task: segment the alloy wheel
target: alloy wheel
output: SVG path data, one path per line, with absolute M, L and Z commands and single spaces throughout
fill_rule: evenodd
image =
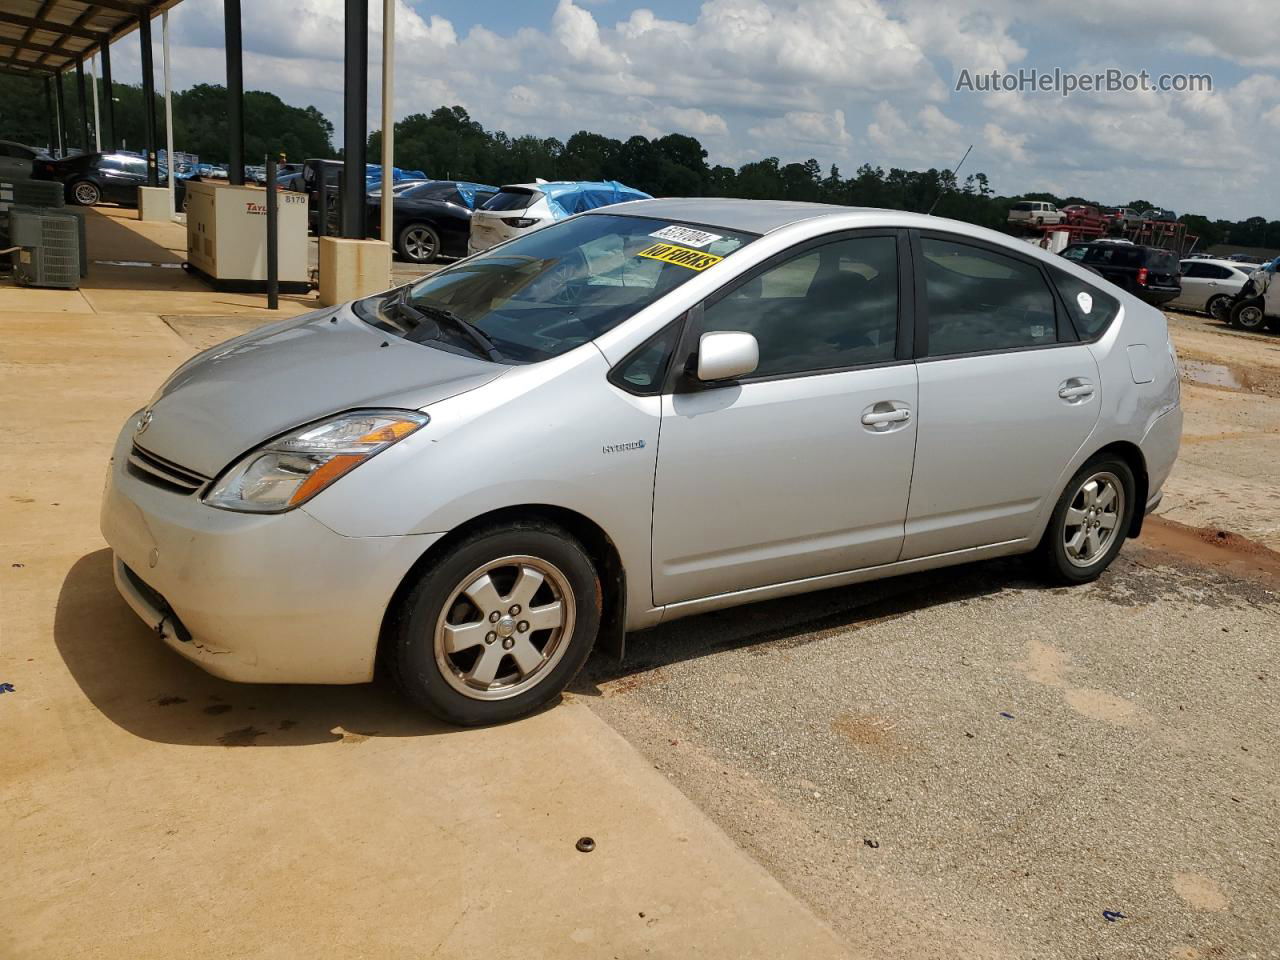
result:
M 1077 489 L 1066 512 L 1062 534 L 1067 560 L 1076 567 L 1090 567 L 1105 555 L 1119 534 L 1119 521 L 1124 516 L 1125 496 L 1123 484 L 1115 474 L 1105 471 L 1090 475 Z
M 421 227 L 415 227 L 406 231 L 404 235 L 404 243 L 405 251 L 410 258 L 416 261 L 427 262 L 435 256 L 436 246 L 434 238 L 430 231 Z
M 442 676 L 451 687 L 469 698 L 485 700 L 509 699 L 531 689 L 548 676 L 563 657 L 574 628 L 576 608 L 573 591 L 565 574 L 548 560 L 517 554 L 496 559 L 470 572 L 451 593 L 436 623 L 433 651 Z
M 91 183 L 82 181 L 76 184 L 73 190 L 74 198 L 78 204 L 87 206 L 96 205 L 99 200 L 99 191 L 97 187 Z

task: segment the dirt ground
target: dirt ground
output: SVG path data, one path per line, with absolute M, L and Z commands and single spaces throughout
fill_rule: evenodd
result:
M 1174 314 L 1169 321 L 1184 370 L 1185 444 L 1158 516 L 1099 582 L 1081 589 L 1045 589 L 1019 560 L 1000 561 L 779 601 L 686 620 L 631 638 L 625 667 L 594 660 L 580 695 L 858 950 L 889 959 L 1164 957 L 1173 960 L 1280 957 L 1280 699 L 1280 553 L 1280 470 L 1280 337 L 1243 335 L 1205 318 Z

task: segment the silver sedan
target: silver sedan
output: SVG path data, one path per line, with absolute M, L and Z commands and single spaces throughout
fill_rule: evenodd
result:
M 1226 321 L 1232 300 L 1241 290 L 1252 272 L 1257 269 L 1257 265 L 1222 259 L 1196 258 L 1181 261 L 1181 293 L 1165 306 L 1171 309 L 1192 310 L 1207 313 L 1219 320 Z
M 1071 585 L 1099 577 L 1158 500 L 1179 448 L 1182 418 L 1175 361 L 1163 314 L 1072 263 L 973 225 L 899 212 L 776 202 L 674 199 L 629 203 L 578 216 L 473 256 L 406 287 L 275 325 L 213 348 L 183 364 L 124 426 L 116 445 L 101 516 L 121 594 L 171 648 L 221 677 L 250 682 L 359 683 L 385 671 L 414 703 L 453 723 L 490 723 L 522 715 L 557 696 L 597 646 L 621 654 L 624 633 L 703 611 L 992 557 L 1031 553 L 1050 579 Z

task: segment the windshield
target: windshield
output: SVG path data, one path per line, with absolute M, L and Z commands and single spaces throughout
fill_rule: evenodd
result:
M 523 210 L 530 206 L 541 194 L 533 191 L 523 190 L 503 190 L 483 205 L 483 209 L 493 211 L 506 211 Z
M 704 228 L 657 219 L 591 213 L 530 233 L 425 278 L 406 290 L 403 302 L 433 316 L 443 311 L 483 334 L 507 362 L 533 362 L 551 358 L 598 337 L 756 238 L 752 235 L 719 228 Z M 394 293 L 381 301 L 390 304 Z

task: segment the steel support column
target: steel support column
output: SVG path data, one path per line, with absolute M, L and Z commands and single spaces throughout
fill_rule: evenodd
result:
M 166 130 L 166 169 L 167 173 L 166 184 L 169 194 L 169 208 L 172 213 L 176 211 L 174 141 L 171 78 L 171 70 L 169 36 L 169 15 L 167 10 L 162 13 L 162 66 Z
M 101 139 L 106 152 L 113 152 L 118 148 L 115 136 L 114 111 L 114 98 L 109 43 L 105 42 L 100 47 L 103 87 L 105 102 L 105 116 L 104 133 Z
M 244 181 L 244 141 L 241 7 L 240 0 L 224 0 L 224 35 L 228 100 L 228 179 L 231 184 L 242 185 Z
M 392 236 L 393 214 L 391 179 L 394 161 L 394 61 L 395 9 L 396 0 L 383 0 L 382 102 L 381 185 L 380 223 L 379 236 L 385 243 L 394 244 L 397 239 Z
M 58 141 L 56 117 L 53 100 L 53 86 L 54 82 L 52 76 L 46 76 L 44 83 L 45 106 L 49 127 L 49 149 L 51 153 L 56 149 Z
M 93 104 L 93 124 L 95 147 L 95 152 L 102 152 L 102 134 L 99 98 L 98 70 L 95 61 L 91 61 L 91 96 Z
M 59 156 L 66 156 L 66 122 L 65 99 L 63 85 L 63 75 L 60 71 L 56 74 L 55 87 L 57 114 L 57 148 Z
M 157 124 L 155 100 L 153 53 L 150 15 L 148 11 L 139 18 L 139 35 L 141 46 L 144 134 L 147 168 L 148 186 L 154 187 L 159 186 L 157 148 Z
M 365 185 L 367 122 L 368 52 L 368 0 L 345 0 L 344 139 L 344 166 L 341 196 L 341 235 L 346 238 L 364 239 L 365 235 L 366 202 Z
M 84 65 L 83 59 L 78 59 L 76 63 L 76 88 L 79 117 L 79 145 L 85 153 L 91 152 L 89 132 L 88 103 Z

